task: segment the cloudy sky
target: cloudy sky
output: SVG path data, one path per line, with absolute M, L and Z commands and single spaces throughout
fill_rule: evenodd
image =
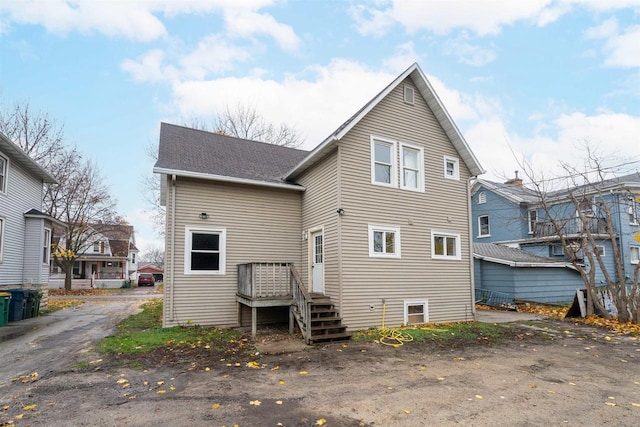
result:
M 419 63 L 486 171 L 485 178 L 501 180 L 518 168 L 513 154 L 543 168 L 583 157 L 582 144 L 586 139 L 606 156 L 612 165 L 625 163 L 630 170 L 638 170 L 640 159 L 640 3 L 636 0 L 377 0 L 366 1 L 256 0 L 34 0 L 3 0 L 0 6 L 0 104 L 29 101 L 32 108 L 45 111 L 65 126 L 66 139 L 96 162 L 119 202 L 119 209 L 136 228 L 138 244 L 143 251 L 156 239 L 143 201 L 141 180 L 150 174 L 153 164 L 144 149 L 157 141 L 160 120 L 180 124 L 191 117 L 209 118 L 227 106 L 252 105 L 270 122 L 294 126 L 305 136 L 304 148 L 311 149 L 413 62 Z

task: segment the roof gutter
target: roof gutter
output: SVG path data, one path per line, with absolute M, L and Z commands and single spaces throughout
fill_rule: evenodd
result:
M 577 269 L 572 265 L 573 264 L 560 262 L 556 263 L 534 262 L 525 262 L 513 261 L 496 258 L 474 254 L 474 258 L 482 260 L 499 264 L 507 265 L 513 267 L 540 267 L 563 268 L 569 268 L 575 270 Z
M 171 176 L 177 176 L 191 178 L 240 184 L 261 186 L 275 188 L 298 191 L 302 192 L 306 190 L 305 187 L 296 185 L 263 181 L 225 176 L 204 173 L 180 170 L 170 169 L 158 167 L 154 167 L 153 173 L 164 174 Z

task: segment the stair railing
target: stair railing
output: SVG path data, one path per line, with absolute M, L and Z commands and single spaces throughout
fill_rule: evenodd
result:
M 305 342 L 309 343 L 311 339 L 311 303 L 312 299 L 301 278 L 294 265 L 291 263 L 290 268 L 291 273 L 290 275 L 291 293 L 293 297 L 295 308 L 297 308 L 299 315 L 295 316 L 303 336 Z

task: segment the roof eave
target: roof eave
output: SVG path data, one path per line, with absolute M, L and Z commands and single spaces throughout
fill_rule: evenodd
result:
M 0 150 L 12 156 L 23 167 L 39 179 L 46 183 L 58 183 L 58 181 L 46 170 L 35 161 L 28 156 L 23 150 L 9 139 L 4 133 L 0 132 Z
M 233 177 L 210 174 L 205 173 L 173 169 L 158 167 L 154 167 L 152 172 L 167 175 L 174 175 L 183 177 L 200 179 L 212 181 L 217 181 L 231 183 L 260 186 L 290 190 L 299 191 L 305 191 L 305 187 L 297 185 L 264 181 Z
M 523 267 L 534 268 L 538 267 L 561 268 L 565 268 L 576 269 L 572 264 L 563 262 L 529 262 L 506 260 L 504 259 L 486 256 L 474 253 L 474 258 L 494 263 L 506 265 L 512 267 Z

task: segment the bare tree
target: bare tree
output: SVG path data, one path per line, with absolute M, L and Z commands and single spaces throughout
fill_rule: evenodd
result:
M 58 244 L 53 249 L 52 254 L 54 261 L 65 273 L 65 289 L 70 290 L 71 286 L 73 266 L 78 256 L 87 250 L 97 234 L 112 226 L 123 223 L 122 219 L 117 214 L 115 210 L 115 201 L 110 194 L 108 188 L 102 181 L 96 165 L 83 159 L 80 154 L 73 150 L 67 153 L 67 157 L 62 168 L 58 169 L 56 177 L 60 183 L 50 185 L 45 196 L 45 201 L 48 209 L 47 213 L 65 223 L 67 227 L 63 232 Z
M 83 252 L 97 231 L 91 224 L 117 224 L 123 220 L 115 212 L 115 203 L 98 172 L 96 165 L 84 159 L 81 153 L 75 148 L 69 148 L 65 145 L 63 127 L 56 125 L 46 112 L 33 112 L 28 102 L 17 103 L 11 108 L 0 108 L 0 130 L 12 140 L 28 155 L 51 173 L 59 183 L 53 184 L 44 184 L 43 209 L 49 215 L 66 224 L 66 229 L 56 230 L 55 234 L 62 234 L 59 245 L 53 248 L 52 255 L 55 263 L 66 272 L 65 289 L 71 289 L 71 282 L 73 265 L 79 254 Z
M 602 159 L 587 147 L 587 157 L 584 170 L 580 170 L 566 163 L 561 164 L 567 175 L 561 178 L 545 179 L 543 175 L 534 172 L 530 164 L 520 163 L 538 197 L 538 204 L 544 216 L 535 225 L 540 234 L 558 238 L 565 255 L 575 269 L 579 272 L 587 291 L 587 315 L 597 313 L 606 318 L 612 317 L 604 305 L 599 290 L 604 290 L 610 297 L 616 309 L 618 319 L 623 322 L 630 321 L 640 324 L 640 289 L 637 284 L 640 273 L 640 264 L 636 264 L 631 275 L 625 273 L 625 260 L 622 254 L 621 241 L 623 231 L 617 225 L 622 201 L 626 203 L 635 203 L 635 196 L 630 189 L 618 188 L 613 191 L 607 179 L 612 170 L 604 166 Z M 607 253 L 607 257 L 613 261 L 607 263 L 600 248 L 603 242 L 609 242 L 611 253 Z M 562 188 L 550 188 L 559 183 L 563 183 Z
M 164 268 L 165 252 L 163 248 L 156 246 L 151 246 L 146 252 L 141 255 L 141 260 L 159 267 L 160 268 Z
M 12 108 L 0 108 L 0 128 L 5 135 L 15 143 L 28 155 L 46 169 L 51 171 L 53 166 L 59 162 L 64 150 L 64 127 L 56 124 L 54 120 L 49 117 L 48 113 L 40 111 L 33 111 L 28 102 L 16 102 Z
M 304 141 L 297 129 L 284 123 L 277 125 L 268 122 L 259 114 L 254 106 L 243 104 L 238 104 L 234 107 L 226 106 L 224 110 L 218 114 L 211 124 L 199 118 L 193 118 L 186 120 L 184 124 L 189 127 L 244 139 L 258 141 L 292 148 L 299 147 Z

